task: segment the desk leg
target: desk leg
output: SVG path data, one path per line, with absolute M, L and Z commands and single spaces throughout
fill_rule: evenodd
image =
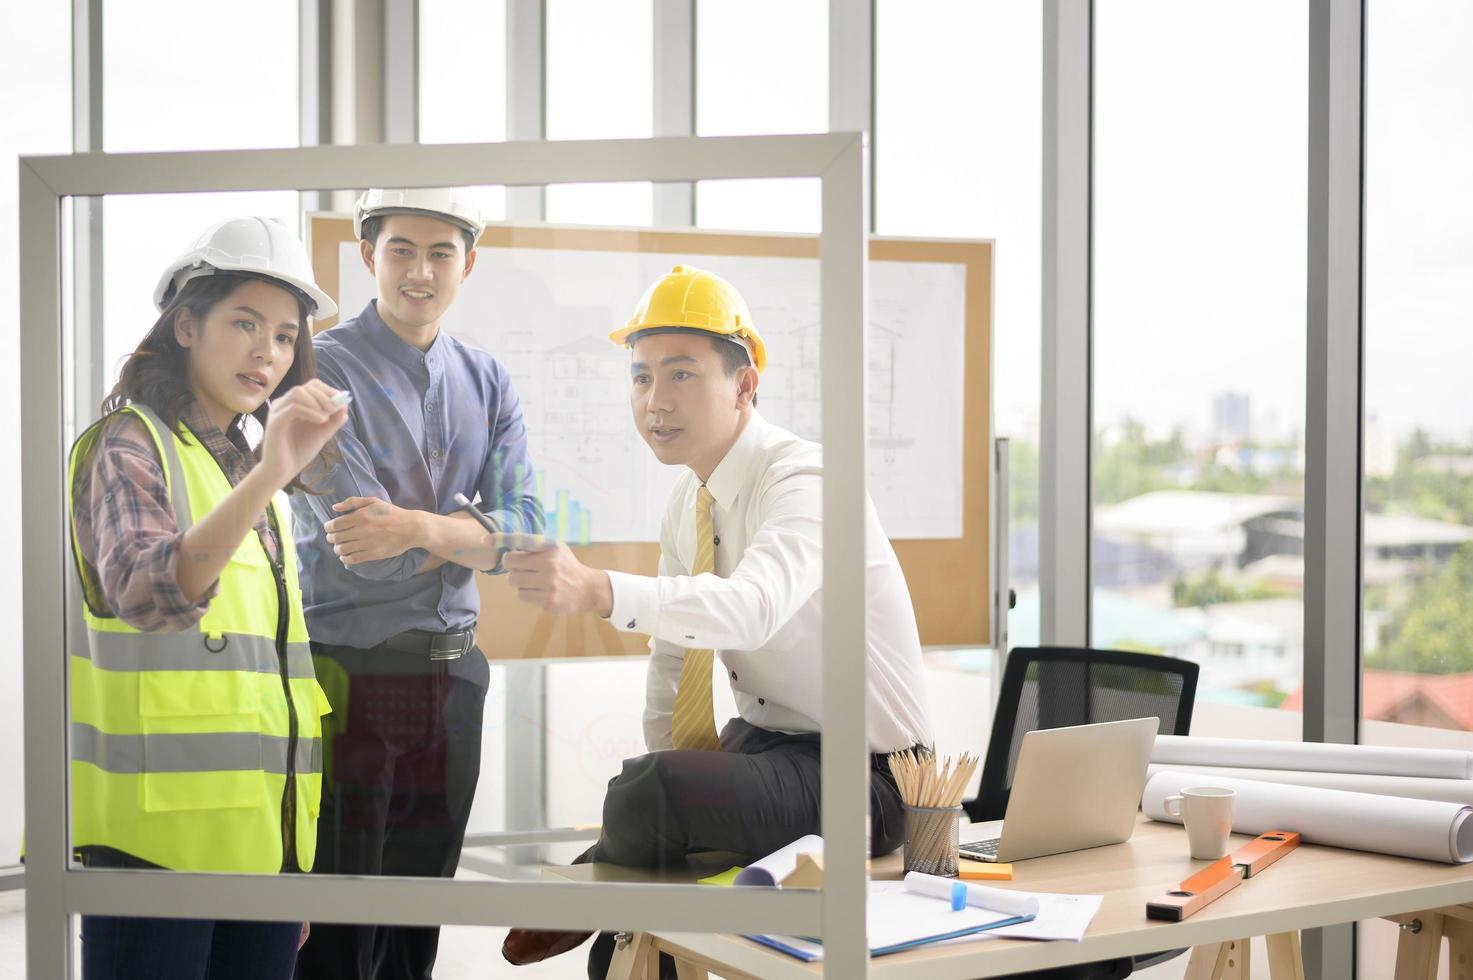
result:
M 1251 946 L 1249 940 L 1245 939 L 1194 947 L 1184 975 L 1184 980 L 1248 980 L 1251 976 Z
M 1446 917 L 1443 924 L 1444 932 L 1449 942 L 1449 980 L 1473 980 L 1473 923 L 1466 919 Z
M 1265 936 L 1268 954 L 1270 980 L 1305 980 L 1299 933 L 1297 931 Z
M 1396 956 L 1394 980 L 1437 980 L 1441 942 L 1444 934 L 1444 916 L 1439 912 L 1429 911 L 1385 917 L 1402 925 Z
M 628 942 L 621 946 L 616 945 L 606 976 L 606 980 L 659 980 L 658 955 L 653 936 L 647 933 L 641 932 L 633 935 Z
M 709 975 L 705 968 L 697 964 L 675 957 L 675 963 L 678 980 L 709 980 Z

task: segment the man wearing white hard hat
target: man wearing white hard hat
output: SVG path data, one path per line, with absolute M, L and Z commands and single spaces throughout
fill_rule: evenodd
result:
M 596 613 L 620 630 L 651 635 L 644 723 L 647 754 L 628 760 L 607 788 L 600 839 L 581 859 L 642 867 L 684 867 L 688 853 L 724 850 L 754 860 L 819 830 L 820 744 L 823 713 L 847 707 L 820 704 L 823 553 L 821 447 L 767 422 L 756 410 L 758 385 L 769 356 L 746 303 L 730 283 L 702 269 L 679 265 L 648 288 L 629 321 L 609 336 L 631 350 L 630 401 L 634 424 L 660 463 L 684 467 L 662 518 L 659 575 L 645 576 L 585 567 L 566 546 L 506 556 L 510 584 L 522 599 L 552 613 Z M 872 504 L 866 500 L 867 640 L 871 845 L 876 856 L 895 850 L 904 836 L 900 795 L 884 761 L 887 753 L 932 742 L 915 617 L 904 577 Z M 505 958 L 518 966 L 554 956 L 586 941 L 588 933 L 513 928 L 502 945 Z M 740 712 L 717 733 L 712 697 L 713 669 L 718 663 Z M 614 944 L 607 932 L 589 952 L 589 977 L 604 977 Z M 674 976 L 673 962 L 664 957 L 660 976 Z
M 353 393 L 349 419 L 335 442 L 340 462 L 313 478 L 327 493 L 296 503 L 305 606 L 317 671 L 335 713 L 324 735 L 324 790 L 316 871 L 336 874 L 454 876 L 479 774 L 482 716 L 490 669 L 475 640 L 479 601 L 475 575 L 488 560 L 481 527 L 456 507 L 454 497 L 462 493 L 504 531 L 540 532 L 543 524 L 518 396 L 507 369 L 495 357 L 442 331 L 442 320 L 474 266 L 483 221 L 473 195 L 460 189 L 372 189 L 359 198 L 353 218 L 362 260 L 376 282 L 376 297 L 355 315 L 317 337 L 318 369 L 328 383 Z M 431 977 L 439 930 L 362 924 L 317 926 L 300 956 L 298 977 L 403 980 Z

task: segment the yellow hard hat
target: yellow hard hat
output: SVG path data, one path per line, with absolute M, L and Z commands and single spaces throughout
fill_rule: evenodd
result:
M 683 265 L 678 265 L 649 287 L 639 302 L 633 315 L 625 326 L 618 328 L 609 335 L 613 342 L 624 346 L 643 331 L 689 329 L 741 342 L 749 351 L 754 367 L 760 372 L 764 369 L 766 360 L 765 346 L 753 323 L 748 307 L 738 292 L 729 282 L 707 271 Z

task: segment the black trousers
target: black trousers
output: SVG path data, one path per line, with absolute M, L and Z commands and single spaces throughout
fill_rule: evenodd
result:
M 579 859 L 655 868 L 684 865 L 687 854 L 710 851 L 730 851 L 754 861 L 805 835 L 820 833 L 820 738 L 817 734 L 789 735 L 762 730 L 736 717 L 721 731 L 722 752 L 667 750 L 626 760 L 620 775 L 611 780 L 605 800 L 600 841 Z M 874 857 L 894 852 L 905 840 L 902 800 L 882 755 L 872 755 L 870 782 L 871 853 Z M 589 953 L 588 974 L 594 980 L 604 980 L 613 950 L 613 933 L 602 933 L 595 941 Z M 675 978 L 673 959 L 661 954 L 661 978 Z
M 324 718 L 324 781 L 314 873 L 334 874 L 452 877 L 456 871 L 480 770 L 481 732 L 490 667 L 476 647 L 454 661 L 439 661 L 382 647 L 363 649 L 312 643 L 314 665 L 334 712 Z M 438 928 L 314 923 L 297 963 L 296 980 L 430 980 L 438 946 Z

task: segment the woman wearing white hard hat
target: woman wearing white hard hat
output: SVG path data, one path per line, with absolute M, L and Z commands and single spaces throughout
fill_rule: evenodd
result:
M 124 366 L 102 409 L 105 416 L 81 435 L 70 456 L 72 548 L 86 633 L 70 643 L 72 848 L 85 866 L 241 873 L 307 871 L 313 864 L 321 779 L 320 731 L 325 699 L 314 676 L 302 611 L 288 507 L 279 492 L 310 492 L 298 478 L 343 424 L 348 410 L 337 392 L 316 378 L 309 318 L 334 314 L 332 300 L 317 286 L 302 243 L 280 222 L 247 216 L 213 225 L 163 272 L 153 297 L 161 314 Z M 306 928 L 303 924 L 83 916 L 83 978 L 290 978 Z M 247 416 L 264 429 L 256 447 L 246 437 Z

